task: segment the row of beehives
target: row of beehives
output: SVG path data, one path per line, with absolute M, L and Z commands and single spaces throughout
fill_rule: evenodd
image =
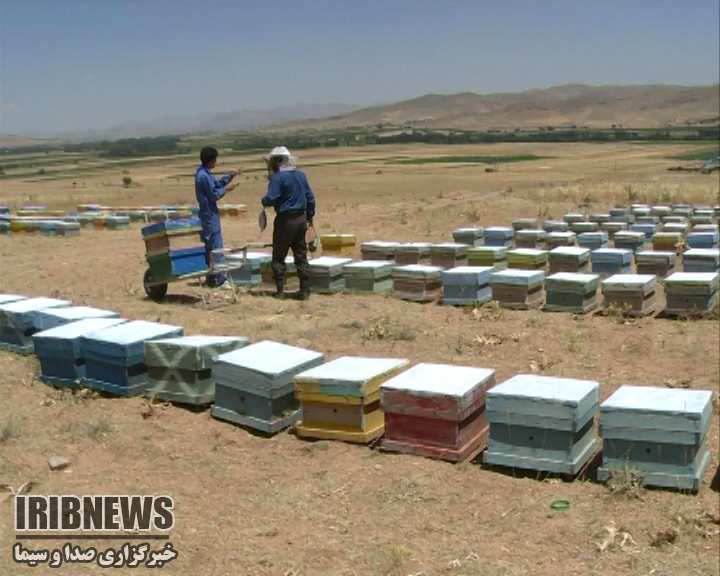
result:
M 252 344 L 244 337 L 185 336 L 182 327 L 142 321 L 126 321 L 113 312 L 71 305 L 68 301 L 0 295 L 0 333 L 6 349 L 38 355 L 42 380 L 49 385 L 72 388 L 82 386 L 119 396 L 142 394 L 164 400 L 195 405 L 212 404 L 211 416 L 270 434 L 295 426 L 299 437 L 369 444 L 379 439 L 380 449 L 458 462 L 482 452 L 485 464 L 576 476 L 593 457 L 599 444 L 593 429 L 598 411 L 603 460 L 596 476 L 601 482 L 631 469 L 647 485 L 697 491 L 710 460 L 706 440 L 713 408 L 710 391 L 623 386 L 600 405 L 598 382 L 520 374 L 496 386 L 495 370 L 425 363 L 413 365 L 405 358 L 341 357 L 326 363 L 323 353 L 269 341 Z

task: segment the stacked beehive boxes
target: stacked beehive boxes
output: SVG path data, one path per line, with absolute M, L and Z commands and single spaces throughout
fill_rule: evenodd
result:
M 480 246 L 484 244 L 484 229 L 481 227 L 463 227 L 465 228 L 460 228 L 453 231 L 453 239 L 455 243 L 462 244 L 472 247 Z
M 597 441 L 594 435 L 594 422 L 599 402 L 599 386 L 598 382 L 520 374 L 493 388 L 487 394 L 487 417 L 490 424 L 489 444 L 483 458 L 486 464 L 556 473 L 575 476 L 593 456 L 597 447 Z
M 611 310 L 620 310 L 623 314 L 631 316 L 644 316 L 651 313 L 655 310 L 656 298 L 657 278 L 653 275 L 621 274 L 606 279 L 601 282 L 601 291 L 604 297 L 604 309 L 607 313 Z
M 490 280 L 493 300 L 498 302 L 499 307 L 523 310 L 539 306 L 543 303 L 543 288 L 545 273 L 540 270 L 530 270 L 509 269 L 493 273 Z
M 676 272 L 665 279 L 666 306 L 665 313 L 671 315 L 678 315 L 710 311 L 716 306 L 718 298 L 718 281 L 720 274 L 716 273 L 694 273 Z
M 512 227 L 516 232 L 520 230 L 533 229 L 537 229 L 539 226 L 539 221 L 535 218 L 529 218 L 520 218 L 512 221 Z
M 584 214 L 575 212 L 571 212 L 564 215 L 563 219 L 570 227 L 574 224 L 587 221 Z
M 395 250 L 395 262 L 398 266 L 402 266 L 425 263 L 429 261 L 431 244 L 432 243 L 420 242 L 398 244 Z
M 86 364 L 86 376 L 83 382 L 84 386 L 119 396 L 130 396 L 144 393 L 148 385 L 148 372 L 144 360 L 144 343 L 148 340 L 183 336 L 183 327 L 144 321 L 132 321 L 86 334 L 80 338 Z
M 622 222 L 605 222 L 600 225 L 600 229 L 608 234 L 609 241 L 615 241 L 615 236 L 620 232 L 627 231 L 629 228 L 629 224 Z
M 608 213 L 593 213 L 588 216 L 588 221 L 591 222 L 597 223 L 598 225 L 612 221 L 611 220 L 611 215 Z
M 483 246 L 468 249 L 468 265 L 473 266 L 488 266 L 492 267 L 497 271 L 507 268 L 507 248 L 503 246 Z
M 37 313 L 45 309 L 70 306 L 71 302 L 57 299 L 37 298 L 23 299 L 0 304 L 0 349 L 5 349 L 15 353 L 24 354 L 30 354 L 34 351 L 32 336 L 39 331 L 37 324 Z
M 622 386 L 600 406 L 599 429 L 603 442 L 603 464 L 598 470 L 598 481 L 608 481 L 617 476 L 627 478 L 629 471 L 637 475 L 643 485 L 686 490 L 697 493 L 704 473 L 711 459 L 706 440 L 712 413 L 712 392 L 703 390 L 663 389 L 650 387 Z
M 215 382 L 212 372 L 212 366 L 215 358 L 227 353 L 249 346 L 249 339 L 240 337 L 190 336 L 177 338 L 151 340 L 144 343 L 144 357 L 148 372 L 148 385 L 146 395 L 162 400 L 192 405 L 204 405 L 213 402 L 215 398 Z
M 704 248 L 708 249 L 717 248 L 719 243 L 720 235 L 717 230 L 713 231 L 707 230 L 709 231 L 694 231 L 687 234 L 687 245 L 691 248 Z
M 466 459 L 486 446 L 489 428 L 486 416 L 486 393 L 495 385 L 495 371 L 478 368 L 421 363 L 384 383 L 380 388 L 381 405 L 385 415 L 385 434 L 380 448 L 387 451 L 406 453 L 456 462 Z
M 409 367 L 409 361 L 405 359 L 342 357 L 325 364 L 295 375 L 295 396 L 302 408 L 302 422 L 298 423 L 296 430 L 299 437 L 336 440 L 360 443 L 367 443 L 383 435 L 385 427 L 384 415 L 380 403 L 380 387 L 386 381 Z
M 383 260 L 392 261 L 395 259 L 395 253 L 396 249 L 400 244 L 396 242 L 374 241 L 361 243 L 361 256 L 362 260 L 373 261 L 379 261 Z
M 674 251 L 670 252 L 643 251 L 635 254 L 636 270 L 638 274 L 653 274 L 662 279 L 674 271 L 677 259 L 677 255 Z
M 56 307 L 39 310 L 36 314 L 35 327 L 39 330 L 46 330 L 67 324 L 68 323 L 93 318 L 118 318 L 119 314 L 115 312 L 106 310 L 83 306 L 66 306 L 64 307 Z
M 146 258 L 150 271 L 149 281 L 154 282 L 200 272 L 208 268 L 206 259 L 205 246 L 200 243 L 200 233 L 201 229 L 200 219 L 191 219 L 167 220 L 146 226 L 142 230 L 142 234 L 146 247 Z
M 511 248 L 513 244 L 513 240 L 515 232 L 513 228 L 494 226 L 485 229 L 485 246 L 493 246 Z
M 577 242 L 577 235 L 573 232 L 549 232 L 545 238 L 545 247 L 549 252 L 558 247 L 565 246 L 575 246 Z
M 584 222 L 577 222 L 570 225 L 570 230 L 575 233 L 579 235 L 590 233 L 596 233 L 600 231 L 600 227 L 598 223 L 592 222 L 582 221 Z
M 621 222 L 631 224 L 635 221 L 635 215 L 629 210 L 625 208 L 613 208 L 608 211 L 611 217 L 611 221 L 616 222 Z
M 357 250 L 357 239 L 355 235 L 349 234 L 335 234 L 333 235 L 320 235 L 320 242 L 323 255 L 327 256 L 346 257 L 355 257 Z
M 569 231 L 569 225 L 566 221 L 552 220 L 545 220 L 542 227 L 546 233 L 557 232 L 565 232 Z
M 62 324 L 33 334 L 34 350 L 40 362 L 41 373 L 40 378 L 45 384 L 71 388 L 76 388 L 86 376 L 86 363 L 81 342 L 82 337 L 88 334 L 124 323 L 125 320 L 118 318 L 89 318 Z
M 294 393 L 294 377 L 298 374 L 323 363 L 324 357 L 321 353 L 269 341 L 264 341 L 221 355 L 215 359 L 212 370 L 215 381 L 215 403 L 211 410 L 211 415 L 216 418 L 232 422 L 270 434 L 277 433 L 297 421 L 302 416 Z
M 271 254 L 258 252 L 247 252 L 243 261 L 243 255 L 230 254 L 225 257 L 229 269 L 229 273 L 232 278 L 233 284 L 237 286 L 258 286 L 263 283 L 262 270 L 263 263 L 269 265 L 272 257 Z
M 616 232 L 614 239 L 614 248 L 629 250 L 636 254 L 644 249 L 645 237 L 643 232 L 626 231 Z
M 443 304 L 452 305 L 479 305 L 492 300 L 492 291 L 489 284 L 491 275 L 495 272 L 494 267 L 485 267 L 463 266 L 447 270 L 442 273 L 443 291 Z
M 597 274 L 584 274 L 561 272 L 550 276 L 545 280 L 546 300 L 543 310 L 558 312 L 567 312 L 579 314 L 585 314 L 597 308 L 597 294 L 600 278 Z
M 598 232 L 588 232 L 580 233 L 577 237 L 577 242 L 578 246 L 592 250 L 595 250 L 608 247 L 608 236 L 606 232 L 600 231 Z
M 444 269 L 448 269 L 467 265 L 467 257 L 468 245 L 456 243 L 442 243 L 440 244 L 435 244 L 430 247 L 430 259 L 431 265 Z
M 424 265 L 410 265 L 395 267 L 392 272 L 393 290 L 395 297 L 405 300 L 419 302 L 428 302 L 436 300 L 440 297 L 442 289 L 442 268 Z
M 548 262 L 548 252 L 544 250 L 530 249 L 515 249 L 507 252 L 507 256 L 508 268 L 514 269 L 537 270 L 546 270 Z
M 629 274 L 631 270 L 633 251 L 615 248 L 603 248 L 591 251 L 591 259 L 592 273 L 607 277 L 617 274 Z
M 345 280 L 345 287 L 348 291 L 364 293 L 381 293 L 393 291 L 393 281 L 392 276 L 393 262 L 385 260 L 365 260 L 360 262 L 355 262 L 347 264 L 343 267 L 343 272 Z
M 658 251 L 668 251 L 678 253 L 682 253 L 684 246 L 683 234 L 678 232 L 656 232 L 653 236 L 652 240 L 653 250 Z
M 571 246 L 561 247 L 553 248 L 548 254 L 549 270 L 549 274 L 553 274 L 561 272 L 576 273 L 583 273 L 589 270 L 591 250 L 590 249 Z
M 515 244 L 517 248 L 535 249 L 544 247 L 547 234 L 543 229 L 524 229 L 515 231 Z
M 641 232 L 645 235 L 644 242 L 651 242 L 653 235 L 658 231 L 659 225 L 652 223 L 653 224 L 633 224 L 629 230 L 636 232 Z
M 683 272 L 709 272 L 711 273 L 720 271 L 720 249 L 691 249 L 682 254 Z
M 314 292 L 328 294 L 340 292 L 345 289 L 344 266 L 353 261 L 349 258 L 323 256 L 309 261 L 310 276 L 309 280 L 310 290 Z

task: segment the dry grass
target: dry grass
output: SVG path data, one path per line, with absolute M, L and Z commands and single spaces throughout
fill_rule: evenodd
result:
M 286 433 L 265 439 L 196 411 L 133 399 L 55 394 L 34 380 L 38 361 L 0 353 L 0 431 L 15 416 L 0 445 L 0 483 L 15 487 L 36 479 L 36 494 L 171 494 L 176 500 L 177 523 L 171 539 L 180 557 L 165 569 L 174 574 L 279 576 L 536 575 L 698 574 L 717 574 L 719 537 L 710 521 L 695 529 L 700 509 L 719 516 L 720 503 L 708 484 L 718 465 L 718 407 L 707 438 L 713 461 L 697 497 L 649 489 L 639 498 L 615 497 L 595 482 L 547 482 L 485 470 L 472 463 L 461 467 L 410 456 L 393 455 L 335 442 L 308 443 Z M 500 310 L 490 306 L 472 309 L 413 304 L 382 296 L 313 296 L 307 304 L 242 294 L 236 306 L 215 297 L 210 311 L 201 309 L 194 286 L 171 285 L 168 301 L 159 305 L 146 300 L 140 288 L 145 265 L 138 225 L 120 233 L 83 230 L 80 238 L 0 237 L 0 268 L 4 273 L 1 291 L 45 296 L 56 293 L 77 303 L 115 310 L 124 316 L 184 326 L 187 334 L 240 335 L 295 344 L 304 339 L 329 360 L 346 354 L 494 368 L 497 382 L 528 371 L 599 381 L 603 401 L 622 384 L 659 385 L 671 379 L 697 389 L 720 390 L 717 371 L 720 337 L 713 320 L 679 321 L 645 318 L 622 323 L 614 318 Z M 711 205 L 719 192 L 717 178 L 667 172 L 664 157 L 680 152 L 683 147 L 627 145 L 469 146 L 462 155 L 535 154 L 554 158 L 502 166 L 499 172 L 486 174 L 482 166 L 390 165 L 376 159 L 387 156 L 440 156 L 455 153 L 436 146 L 408 146 L 302 151 L 299 161 L 319 165 L 306 170 L 318 198 L 317 227 L 358 235 L 359 240 L 450 240 L 453 229 L 473 222 L 486 227 L 522 217 L 558 217 L 592 197 L 589 209 L 600 212 L 627 200 L 629 192 L 660 198 L 668 189 Z M 141 187 L 102 186 L 100 182 L 121 179 L 122 170 L 85 178 L 73 192 L 71 181 L 3 183 L 3 201 L 70 207 L 76 203 L 135 204 L 192 201 L 191 179 L 169 177 L 192 172 L 192 166 L 179 162 L 130 167 L 130 175 Z M 259 240 L 255 219 L 223 220 L 226 246 Z M 228 201 L 257 207 L 265 182 L 246 179 Z M 47 458 L 60 454 L 72 460 L 67 472 L 48 473 Z M 9 552 L 15 537 L 8 521 L 0 523 L 0 549 Z M 680 536 L 672 543 L 654 548 L 651 537 L 673 527 Z M 221 157 L 221 169 L 260 162 L 251 156 Z M 614 544 L 599 552 L 611 518 L 619 522 Z M 549 504 L 558 498 L 572 502 L 566 514 L 553 514 Z M 0 573 L 17 574 L 8 553 L 0 555 Z M 618 490 L 632 495 L 635 481 L 617 478 Z M 77 564 L 72 573 L 92 572 Z M 630 533 L 636 545 L 622 539 Z

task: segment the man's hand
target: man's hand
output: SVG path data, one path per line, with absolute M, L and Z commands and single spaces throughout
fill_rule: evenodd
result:
M 237 184 L 230 184 L 224 188 L 226 193 L 229 192 L 233 191 L 237 186 Z
M 242 175 L 243 174 L 243 170 L 244 169 L 240 168 L 234 172 L 233 175 L 234 177 L 238 177 Z

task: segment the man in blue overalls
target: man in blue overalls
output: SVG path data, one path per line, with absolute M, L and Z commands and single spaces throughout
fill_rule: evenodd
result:
M 285 146 L 274 147 L 265 158 L 269 173 L 268 193 L 260 200 L 264 208 L 273 207 L 276 213 L 273 232 L 272 271 L 277 287 L 276 297 L 284 299 L 285 269 L 285 260 L 288 250 L 292 249 L 300 285 L 300 300 L 307 300 L 309 296 L 309 268 L 305 235 L 315 216 L 316 203 L 313 192 L 304 173 L 295 167 L 295 159 Z
M 201 164 L 197 169 L 195 179 L 195 188 L 202 228 L 201 236 L 206 248 L 206 260 L 209 267 L 211 261 L 218 263 L 223 259 L 221 255 L 213 257 L 212 250 L 223 249 L 223 242 L 217 201 L 223 198 L 226 193 L 235 189 L 238 184 L 230 184 L 233 178 L 243 173 L 241 168 L 218 179 L 213 176 L 211 170 L 216 166 L 218 151 L 213 147 L 204 147 L 200 154 Z M 224 273 L 208 275 L 206 281 L 207 286 L 213 288 L 230 288 L 226 281 L 228 276 Z

